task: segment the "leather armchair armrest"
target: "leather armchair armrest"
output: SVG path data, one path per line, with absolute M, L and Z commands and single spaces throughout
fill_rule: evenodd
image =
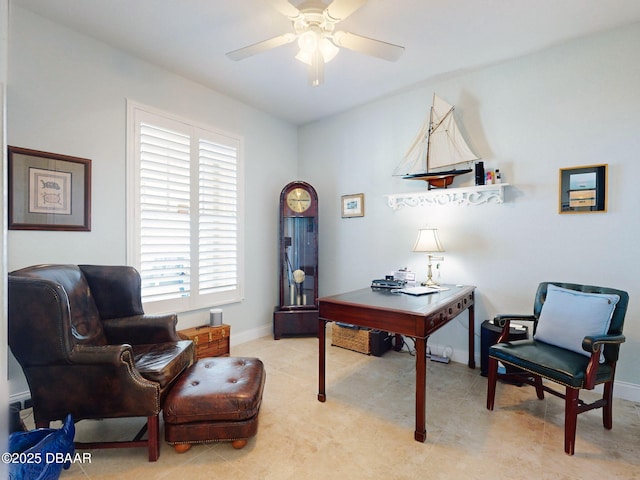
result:
M 77 345 L 70 353 L 70 359 L 74 364 L 91 365 L 109 364 L 117 367 L 127 363 L 133 366 L 133 353 L 130 345 L 125 344 L 119 345 L 91 346 Z
M 143 376 L 135 366 L 134 354 L 130 344 L 117 345 L 96 346 L 76 345 L 70 353 L 71 364 L 51 366 L 47 373 L 43 388 L 37 392 L 38 398 L 34 398 L 34 404 L 47 404 L 45 418 L 58 419 L 60 414 L 55 410 L 60 403 L 53 402 L 53 408 L 47 397 L 53 389 L 66 391 L 65 407 L 64 412 L 77 411 L 75 419 L 90 418 L 101 418 L 157 415 L 161 407 L 160 401 L 161 389 L 160 384 Z
M 599 353 L 602 347 L 607 344 L 623 344 L 626 340 L 625 336 L 621 334 L 613 335 L 604 334 L 602 335 L 592 336 L 588 336 L 583 339 L 582 345 L 582 349 L 592 354 Z
M 500 343 L 505 341 L 508 339 L 510 326 L 510 321 L 514 320 L 517 321 L 530 321 L 537 322 L 537 317 L 533 315 L 515 314 L 499 314 L 494 317 L 494 323 L 503 329 L 496 343 Z
M 126 317 L 103 320 L 103 327 L 107 338 L 110 344 L 120 344 L 127 343 L 133 345 L 174 342 L 181 340 L 176 331 L 177 319 L 177 314 L 154 315 L 145 314 Z
M 532 321 L 536 322 L 538 318 L 533 315 L 508 314 L 499 314 L 494 317 L 494 323 L 497 323 L 500 327 L 504 327 L 506 322 L 513 320 L 518 321 Z
M 626 339 L 624 335 L 620 334 L 612 335 L 602 334 L 604 335 L 588 336 L 583 339 L 582 346 L 583 349 L 591 354 L 591 358 L 587 367 L 586 373 L 585 384 L 585 389 L 593 389 L 595 386 L 595 382 L 597 369 L 600 359 L 600 350 L 607 344 L 619 344 L 624 343 Z M 617 362 L 618 349 L 614 349 L 613 353 L 616 357 L 612 360 Z

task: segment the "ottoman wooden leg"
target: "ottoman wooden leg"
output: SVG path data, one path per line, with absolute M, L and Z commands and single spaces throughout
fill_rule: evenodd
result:
M 235 440 L 231 443 L 233 448 L 236 449 L 241 449 L 247 444 L 247 440 L 245 439 L 241 439 L 239 440 Z
M 191 444 L 187 443 L 182 443 L 184 444 L 176 444 L 174 445 L 174 449 L 179 453 L 183 453 L 187 451 L 191 448 Z

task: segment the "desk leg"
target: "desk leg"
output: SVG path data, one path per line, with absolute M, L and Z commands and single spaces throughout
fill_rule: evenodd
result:
M 474 318 L 475 316 L 474 309 L 475 311 L 473 302 L 469 307 L 468 310 L 469 319 L 468 323 L 469 331 L 469 343 L 468 352 L 469 350 L 468 367 L 474 370 L 475 366 L 475 356 L 474 347 L 475 339 L 474 334 L 475 336 Z
M 425 400 L 426 378 L 426 348 L 427 338 L 415 338 L 416 358 L 416 398 L 415 411 L 416 425 L 414 435 L 415 440 L 419 442 L 424 442 L 427 436 L 426 427 L 426 404 Z
M 326 321 L 319 317 L 318 331 L 319 347 L 319 375 L 318 398 L 319 402 L 326 402 L 325 383 L 326 353 Z

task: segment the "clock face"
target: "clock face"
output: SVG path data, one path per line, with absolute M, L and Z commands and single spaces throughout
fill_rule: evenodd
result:
M 297 213 L 301 213 L 306 211 L 311 205 L 311 197 L 308 191 L 302 188 L 295 188 L 288 193 L 286 197 L 286 202 L 289 208 L 293 211 Z

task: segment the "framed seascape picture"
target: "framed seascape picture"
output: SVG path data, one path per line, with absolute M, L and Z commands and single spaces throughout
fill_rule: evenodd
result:
M 607 164 L 586 166 L 565 168 L 560 169 L 559 178 L 559 213 L 584 213 L 607 212 Z
M 359 217 L 364 217 L 364 193 L 359 194 L 345 195 L 341 197 L 342 218 Z
M 46 230 L 91 231 L 91 160 L 63 155 L 9 146 L 8 151 L 8 185 L 9 229 L 18 230 Z

